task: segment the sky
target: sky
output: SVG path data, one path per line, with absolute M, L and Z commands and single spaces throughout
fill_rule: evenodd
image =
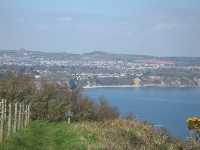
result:
M 41 51 L 46 52 L 64 52 L 77 54 L 81 54 L 96 51 L 101 51 L 124 54 L 150 55 L 153 56 L 196 56 L 200 57 L 200 0 L 57 0 L 0 0 L 0 50 L 16 50 L 22 47 L 27 50 Z

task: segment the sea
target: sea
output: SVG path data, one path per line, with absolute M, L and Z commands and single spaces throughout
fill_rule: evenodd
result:
M 164 127 L 169 132 L 171 136 L 183 139 L 183 140 L 187 137 L 191 136 L 191 132 L 187 128 L 187 124 L 186 120 L 190 117 L 195 117 L 200 118 L 200 87 L 190 88 L 187 87 L 175 88 L 147 87 L 137 87 L 139 88 L 134 87 L 124 88 L 119 87 L 115 88 L 102 88 L 84 89 L 82 92 L 83 95 L 91 97 L 93 100 L 98 101 L 99 97 L 102 96 L 108 101 L 111 106 L 117 106 L 120 113 L 120 117 L 122 117 L 129 112 L 133 112 L 134 117 L 142 121 L 147 121 L 155 127 L 156 129 Z

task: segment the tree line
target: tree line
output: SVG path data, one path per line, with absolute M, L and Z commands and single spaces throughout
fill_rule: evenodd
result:
M 85 120 L 94 121 L 101 121 L 111 119 L 115 119 L 119 118 L 119 112 L 117 106 L 110 106 L 107 100 L 102 96 L 101 96 L 97 102 L 91 99 L 90 97 L 82 95 L 82 87 L 78 86 L 75 90 L 71 90 L 69 86 L 65 83 L 58 85 L 55 84 L 46 80 L 43 80 L 39 83 L 32 80 L 30 76 L 25 74 L 16 74 L 10 71 L 6 76 L 0 79 L 0 98 L 5 99 L 10 103 L 16 103 L 31 104 L 31 118 L 34 120 L 45 120 L 51 122 L 57 122 L 66 120 L 65 112 L 70 109 L 74 112 L 73 121 L 81 121 Z

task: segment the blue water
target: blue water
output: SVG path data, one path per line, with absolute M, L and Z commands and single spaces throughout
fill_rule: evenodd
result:
M 147 120 L 151 123 L 155 125 L 161 125 L 167 129 L 170 133 L 170 135 L 184 139 L 185 137 L 190 135 L 188 129 L 187 131 L 187 126 L 186 119 L 190 117 L 196 117 L 200 118 L 200 88 L 167 88 L 145 87 L 141 88 L 100 88 L 83 90 L 83 95 L 91 96 L 90 97 L 95 100 L 98 100 L 99 96 L 103 96 L 109 101 L 110 105 L 114 105 L 118 107 L 121 116 L 125 115 L 127 112 L 132 111 L 136 117 L 140 120 Z

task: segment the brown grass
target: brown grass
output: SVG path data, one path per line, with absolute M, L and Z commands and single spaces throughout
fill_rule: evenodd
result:
M 94 122 L 90 123 L 86 122 L 78 125 L 80 125 L 77 129 L 77 130 L 81 130 L 85 132 L 89 132 L 88 134 L 89 138 L 87 137 L 80 136 L 79 139 L 81 141 L 87 145 L 87 149 L 91 149 L 118 150 L 130 150 L 128 149 L 135 150 L 144 150 L 142 149 L 149 150 L 169 150 L 180 149 L 177 147 L 182 147 L 182 146 L 179 141 L 176 140 L 170 137 L 168 133 L 164 129 L 159 131 L 156 131 L 149 123 L 145 122 L 140 122 L 137 120 L 132 120 L 132 121 L 125 119 L 121 119 L 123 120 L 110 120 L 103 122 Z

